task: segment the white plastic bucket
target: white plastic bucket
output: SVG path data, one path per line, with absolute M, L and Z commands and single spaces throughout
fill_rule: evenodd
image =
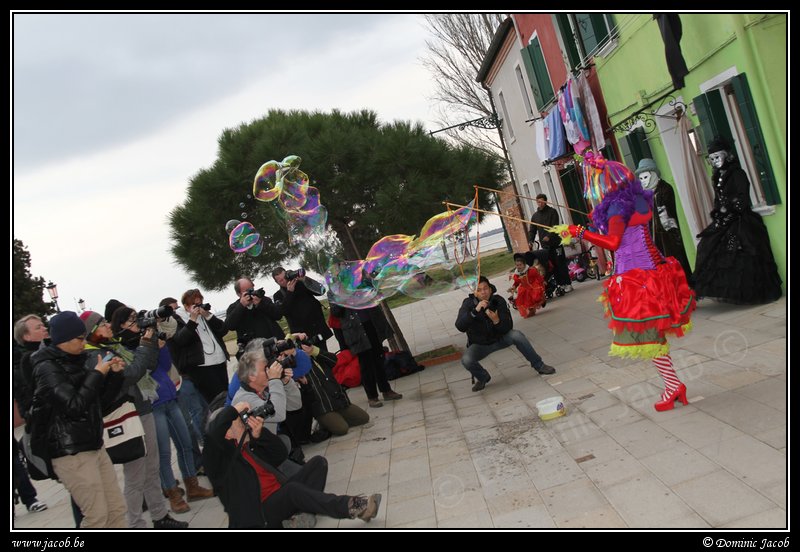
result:
M 539 417 L 543 420 L 548 420 L 563 416 L 567 413 L 564 404 L 564 400 L 562 396 L 555 396 L 540 401 L 536 403 L 536 409 L 537 407 Z

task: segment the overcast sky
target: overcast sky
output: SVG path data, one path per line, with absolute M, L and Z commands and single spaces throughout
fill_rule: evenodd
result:
M 399 119 L 421 121 L 429 129 L 436 128 L 430 98 L 433 84 L 420 62 L 427 33 L 421 16 L 398 14 L 127 14 L 18 14 L 13 15 L 13 172 L 13 236 L 23 241 L 32 255 L 32 272 L 58 284 L 61 308 L 76 310 L 75 300 L 82 297 L 90 308 L 101 311 L 109 298 L 116 298 L 137 308 L 154 308 L 163 296 L 176 296 L 196 285 L 171 258 L 167 213 L 183 199 L 190 177 L 215 161 L 217 138 L 223 130 L 264 115 L 271 108 L 317 110 L 370 108 L 385 122 Z M 236 298 L 232 289 L 205 293 L 214 310 L 224 308 Z M 257 285 L 274 284 L 266 279 Z

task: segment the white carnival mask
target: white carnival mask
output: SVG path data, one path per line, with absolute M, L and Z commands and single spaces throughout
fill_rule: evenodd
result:
M 655 172 L 651 171 L 646 171 L 639 174 L 638 177 L 643 187 L 643 188 L 651 190 L 655 188 L 659 181 L 659 177 Z

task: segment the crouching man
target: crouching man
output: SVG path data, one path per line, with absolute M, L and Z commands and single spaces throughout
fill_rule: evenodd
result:
M 470 294 L 463 302 L 460 308 L 455 325 L 458 330 L 467 334 L 467 348 L 461 360 L 465 368 L 471 373 L 475 383 L 472 388 L 474 392 L 482 390 L 491 379 L 490 375 L 481 365 L 479 361 L 493 352 L 509 346 L 513 344 L 539 374 L 553 374 L 556 370 L 551 366 L 547 365 L 536 352 L 528 339 L 522 332 L 513 329 L 513 322 L 506 301 L 500 295 L 495 295 L 496 289 L 485 276 L 481 276 L 474 294 Z

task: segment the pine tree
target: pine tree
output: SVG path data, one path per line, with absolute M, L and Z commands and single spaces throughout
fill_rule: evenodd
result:
M 46 316 L 55 312 L 52 304 L 42 299 L 46 281 L 41 277 L 33 277 L 30 272 L 30 254 L 21 240 L 13 239 L 12 278 L 12 323 L 29 314 L 35 314 L 44 319 Z
M 467 145 L 454 146 L 431 136 L 418 124 L 402 122 L 381 125 L 375 112 L 331 113 L 271 110 L 265 117 L 223 132 L 219 140 L 218 158 L 211 168 L 201 170 L 190 181 L 185 202 L 170 213 L 172 254 L 200 285 L 212 289 L 222 289 L 243 274 L 256 278 L 299 252 L 290 250 L 288 254 L 274 245 L 287 242 L 287 231 L 280 216 L 271 205 L 248 198 L 256 171 L 266 161 L 296 154 L 302 158 L 300 169 L 309 175 L 328 211 L 328 223 L 338 236 L 345 258 L 358 259 L 347 235 L 348 223 L 357 222 L 350 230 L 359 253 L 366 254 L 372 243 L 383 236 L 397 233 L 415 235 L 428 218 L 445 210 L 444 200 L 464 204 L 474 197 L 474 184 L 496 188 L 502 178 L 502 167 L 498 158 Z M 268 244 L 259 257 L 234 254 L 229 247 L 225 224 L 229 219 L 243 220 L 243 212 Z M 326 270 L 325 260 L 307 267 L 318 271 Z M 487 196 L 482 194 L 481 204 L 488 205 Z

